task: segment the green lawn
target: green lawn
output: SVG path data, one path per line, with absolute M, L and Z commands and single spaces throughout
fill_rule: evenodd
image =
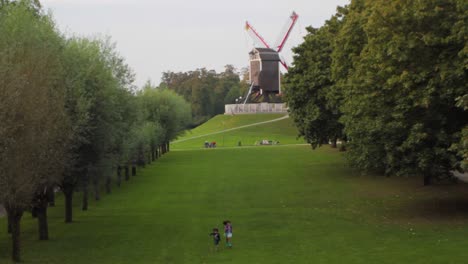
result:
M 225 115 L 221 115 L 217 116 L 201 126 L 191 130 L 171 144 L 172 149 L 199 149 L 203 147 L 205 141 L 212 142 L 217 142 L 217 147 L 237 147 L 239 142 L 244 146 L 252 146 L 264 139 L 274 141 L 278 141 L 280 145 L 291 144 L 301 144 L 305 143 L 303 139 L 297 139 L 298 133 L 291 118 L 269 123 L 262 124 L 255 126 L 245 127 L 237 130 L 227 131 L 227 132 L 210 135 L 209 134 L 216 132 L 251 124 L 277 119 L 284 116 L 279 114 L 264 114 L 262 115 L 239 115 L 235 116 Z M 198 137 L 202 135 L 208 136 Z
M 63 201 L 59 199 L 57 207 L 50 211 L 50 229 L 51 241 L 43 242 L 36 241 L 36 223 L 26 214 L 23 223 L 23 257 L 26 263 L 265 263 L 466 263 L 468 258 L 468 190 L 465 185 L 422 187 L 419 181 L 408 179 L 361 176 L 349 170 L 340 154 L 326 147 L 314 152 L 307 146 L 264 146 L 262 147 L 188 150 L 171 152 L 110 195 L 105 195 L 99 203 L 92 203 L 89 212 L 75 211 L 75 224 L 63 224 Z M 234 229 L 233 250 L 222 248 L 217 252 L 213 252 L 209 233 L 214 226 L 221 228 L 223 219 L 231 219 Z M 0 263 L 9 263 L 9 242 L 4 228 L 0 228 Z M 5 220 L 0 218 L 0 227 L 5 227 Z
M 285 114 L 244 114 L 242 115 L 218 115 L 214 117 L 205 123 L 191 130 L 186 132 L 180 139 L 202 135 L 231 128 L 262 122 L 279 118 L 285 116 Z

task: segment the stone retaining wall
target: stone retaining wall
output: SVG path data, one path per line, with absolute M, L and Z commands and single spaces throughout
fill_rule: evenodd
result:
M 288 113 L 288 110 L 286 104 L 260 103 L 256 103 L 258 104 L 229 104 L 225 105 L 225 115 L 236 114 L 248 114 L 269 113 Z

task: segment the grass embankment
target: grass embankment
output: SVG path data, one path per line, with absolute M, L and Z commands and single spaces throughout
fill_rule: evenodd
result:
M 285 116 L 284 114 L 262 114 L 260 115 L 219 115 L 200 126 L 186 133 L 171 144 L 172 149 L 199 149 L 203 147 L 205 141 L 211 142 L 215 141 L 218 147 L 236 147 L 240 141 L 243 146 L 252 146 L 264 139 L 278 142 L 283 145 L 288 144 L 302 144 L 305 140 L 297 138 L 298 133 L 291 118 L 288 118 L 270 123 L 266 123 L 257 125 L 219 133 L 219 132 L 248 125 L 275 120 Z
M 74 224 L 63 224 L 63 201 L 59 199 L 57 207 L 50 211 L 50 223 L 51 241 L 41 242 L 36 240 L 36 223 L 26 214 L 23 223 L 23 254 L 25 263 L 274 263 L 465 263 L 468 258 L 468 218 L 466 185 L 421 187 L 420 180 L 361 176 L 350 171 L 340 154 L 327 148 L 315 151 L 306 146 L 263 147 L 254 148 L 210 149 L 171 152 L 110 195 L 104 196 L 102 201 L 91 204 L 89 212 L 76 211 Z M 212 250 L 212 241 L 208 235 L 213 227 L 221 227 L 224 219 L 232 220 L 234 229 L 233 250 L 225 249 L 223 245 L 217 253 Z M 8 263 L 9 242 L 4 228 L 0 228 L 0 263 Z M 6 227 L 5 219 L 0 219 L 0 227 Z

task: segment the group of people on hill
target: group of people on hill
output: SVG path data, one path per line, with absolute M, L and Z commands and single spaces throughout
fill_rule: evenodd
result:
M 214 148 L 216 147 L 216 143 L 215 141 L 211 142 L 205 141 L 204 145 L 206 149 L 207 148 Z
M 223 220 L 225 239 L 226 237 L 226 246 L 230 248 L 232 248 L 232 241 L 231 243 L 232 235 L 232 225 L 230 221 L 229 220 L 225 220 L 224 222 Z M 219 232 L 219 229 L 215 227 L 210 234 L 210 236 L 213 236 L 213 239 L 216 250 L 218 250 L 218 247 L 221 240 L 221 236 Z

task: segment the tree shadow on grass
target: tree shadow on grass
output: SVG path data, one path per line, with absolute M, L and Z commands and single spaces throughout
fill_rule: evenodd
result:
M 453 184 L 447 184 L 444 183 L 431 186 L 414 186 L 410 192 L 401 193 L 403 198 L 394 208 L 394 217 L 400 221 L 404 221 L 408 223 L 413 223 L 433 225 L 464 225 L 468 224 L 468 184 L 463 183 Z
M 423 186 L 421 180 L 417 178 L 405 178 L 359 177 L 355 185 L 358 191 L 359 196 L 369 201 L 375 201 L 375 205 L 366 208 L 371 210 L 377 215 L 380 220 L 390 223 L 401 224 L 444 225 L 464 225 L 468 224 L 468 184 L 464 183 L 444 182 L 439 182 L 431 186 Z
M 433 198 L 421 200 L 408 201 L 407 203 L 402 204 L 398 210 L 398 214 L 409 221 L 430 224 L 468 224 L 468 197 L 464 196 L 459 196 L 457 197 L 447 197 Z

